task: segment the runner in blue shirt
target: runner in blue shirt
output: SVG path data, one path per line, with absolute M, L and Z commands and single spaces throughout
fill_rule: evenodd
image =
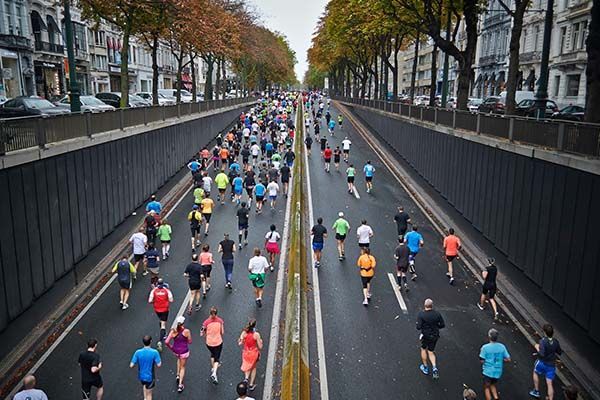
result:
M 270 159 L 273 154 L 274 147 L 272 142 L 267 142 L 265 146 L 266 156 L 267 159 Z
M 371 191 L 373 186 L 372 183 L 373 176 L 375 171 L 375 167 L 372 165 L 370 160 L 368 160 L 363 169 L 363 170 L 365 174 L 366 185 L 366 189 L 367 193 L 371 193 L 369 192 Z
M 240 203 L 243 190 L 243 179 L 239 176 L 238 176 L 233 179 L 232 184 L 234 193 L 234 197 L 233 202 L 235 202 L 239 205 Z
M 160 214 L 162 207 L 161 203 L 156 200 L 156 195 L 152 195 L 151 197 L 151 201 L 147 204 L 146 208 L 146 212 L 154 211 L 156 214 Z
M 259 182 L 254 188 L 254 193 L 256 201 L 256 213 L 261 213 L 263 205 L 265 193 L 266 193 L 266 188 L 262 182 L 263 181 L 259 181 Z
M 497 341 L 499 334 L 497 330 L 493 328 L 489 330 L 488 335 L 489 342 L 481 347 L 479 357 L 482 364 L 482 371 L 485 396 L 486 399 L 498 399 L 498 394 L 496 385 L 502 375 L 504 362 L 511 362 L 510 355 L 505 346 Z
M 417 276 L 415 268 L 415 258 L 418 253 L 420 249 L 424 244 L 423 237 L 418 231 L 418 227 L 415 225 L 412 226 L 412 231 L 406 234 L 405 238 L 405 242 L 409 250 L 409 271 L 412 275 L 411 280 L 416 280 Z
M 130 363 L 130 369 L 138 365 L 138 378 L 142 385 L 143 389 L 143 398 L 146 399 L 152 398 L 152 391 L 155 386 L 155 376 L 154 371 L 155 367 L 161 367 L 161 360 L 159 352 L 155 349 L 151 348 L 152 338 L 148 335 L 143 337 L 144 347 L 138 350 L 134 353 Z
M 195 159 L 193 159 L 187 166 L 189 169 L 192 175 L 201 168 L 201 163 L 199 162 Z
M 328 129 L 331 136 L 334 136 L 335 121 L 332 118 L 328 123 Z
M 241 168 L 240 164 L 236 161 L 235 161 L 229 166 L 230 170 L 234 171 L 239 174 Z

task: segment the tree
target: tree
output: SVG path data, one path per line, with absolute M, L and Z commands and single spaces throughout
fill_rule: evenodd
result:
M 600 123 L 600 2 L 595 1 L 592 7 L 591 14 L 591 22 L 586 45 L 588 58 L 586 72 L 586 101 L 585 118 L 586 122 Z

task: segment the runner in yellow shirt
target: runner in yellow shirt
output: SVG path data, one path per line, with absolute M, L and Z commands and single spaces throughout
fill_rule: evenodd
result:
M 216 176 L 214 180 L 219 192 L 217 196 L 222 205 L 224 205 L 225 193 L 229 183 L 229 179 L 227 175 L 225 174 L 224 169 L 220 169 L 222 170 Z

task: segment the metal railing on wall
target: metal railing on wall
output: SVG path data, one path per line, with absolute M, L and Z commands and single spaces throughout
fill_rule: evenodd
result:
M 533 118 L 480 113 L 435 107 L 423 106 L 377 100 L 332 96 L 332 99 L 347 103 L 368 107 L 400 115 L 407 118 L 431 123 L 455 129 L 463 129 L 474 133 L 506 139 L 512 142 L 518 142 L 586 156 L 600 157 L 600 124 L 594 124 L 546 119 L 537 120 Z
M 168 106 L 154 106 L 120 109 L 98 113 L 77 113 L 52 116 L 37 116 L 0 119 L 0 156 L 13 151 L 34 147 L 43 147 L 47 144 L 82 137 L 90 137 L 96 134 L 116 130 L 123 130 L 130 127 L 147 125 L 159 121 L 173 120 L 212 110 L 247 103 L 255 99 L 251 97 L 207 101 L 199 103 L 184 103 Z

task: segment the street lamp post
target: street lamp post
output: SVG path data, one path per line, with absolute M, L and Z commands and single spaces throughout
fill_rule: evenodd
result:
M 544 30 L 542 55 L 540 73 L 540 77 L 538 83 L 538 87 L 535 95 L 536 103 L 536 118 L 544 118 L 545 116 L 546 101 L 548 96 L 548 78 L 549 72 L 548 70 L 551 35 L 553 20 L 553 12 L 554 0 L 547 0 Z
M 76 75 L 75 56 L 74 52 L 73 33 L 70 9 L 70 0 L 64 0 L 63 3 L 64 9 L 65 29 L 67 52 L 68 57 L 70 104 L 71 112 L 81 112 L 80 94 Z

